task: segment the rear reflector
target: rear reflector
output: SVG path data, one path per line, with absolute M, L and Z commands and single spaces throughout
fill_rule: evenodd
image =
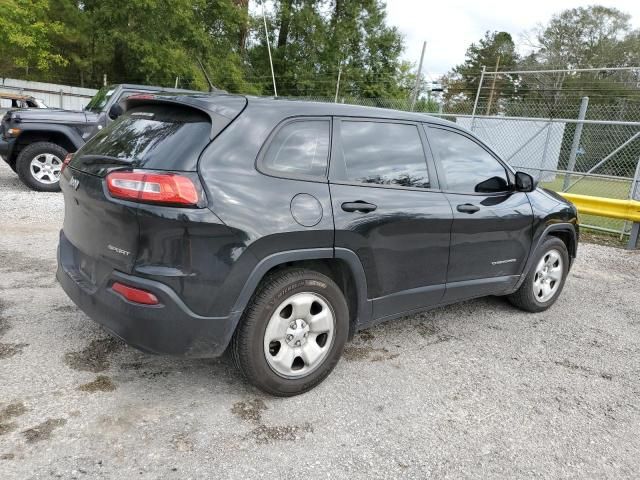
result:
M 186 176 L 174 173 L 147 173 L 140 171 L 118 171 L 109 174 L 106 178 L 108 190 L 113 197 L 138 202 L 168 204 L 184 206 L 196 206 L 199 199 L 198 191 L 193 181 Z
M 124 297 L 127 300 L 136 303 L 147 305 L 157 305 L 159 302 L 156 296 L 150 292 L 140 289 L 128 286 L 118 282 L 112 284 L 112 290 Z

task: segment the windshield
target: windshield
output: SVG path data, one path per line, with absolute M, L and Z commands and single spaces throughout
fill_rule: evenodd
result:
M 98 91 L 90 101 L 85 108 L 85 110 L 94 112 L 98 113 L 102 111 L 108 102 L 110 98 L 114 92 L 115 88 L 113 87 L 103 87 Z

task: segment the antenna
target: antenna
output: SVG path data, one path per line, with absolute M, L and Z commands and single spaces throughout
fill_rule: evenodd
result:
M 266 19 L 265 6 L 265 1 L 263 0 L 262 5 L 262 13 L 266 40 L 268 52 L 269 61 L 270 65 L 274 92 L 274 96 L 277 97 L 278 96 L 277 91 L 273 63 L 270 44 L 269 36 Z
M 200 59 L 198 58 L 197 57 L 197 61 L 204 75 L 209 86 L 209 92 L 213 92 L 213 91 L 217 90 L 212 83 Z

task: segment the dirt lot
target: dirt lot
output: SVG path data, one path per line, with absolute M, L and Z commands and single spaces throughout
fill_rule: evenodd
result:
M 495 297 L 477 300 L 396 321 L 361 333 L 347 346 L 343 359 L 328 380 L 312 392 L 292 399 L 272 399 L 247 386 L 227 360 L 189 360 L 145 355 L 114 340 L 74 307 L 54 280 L 56 239 L 64 213 L 61 195 L 32 193 L 22 186 L 4 163 L 0 161 L 0 479 L 59 478 L 105 478 L 176 479 L 199 478 L 452 478 L 637 478 L 640 466 L 640 253 L 584 243 L 560 301 L 548 312 L 535 315 L 521 313 Z

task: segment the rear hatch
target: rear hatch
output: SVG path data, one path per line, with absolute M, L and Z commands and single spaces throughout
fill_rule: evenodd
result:
M 108 127 L 101 131 L 76 153 L 63 171 L 60 184 L 65 198 L 64 236 L 75 248 L 74 267 L 94 285 L 113 269 L 131 274 L 138 252 L 140 230 L 137 216 L 141 204 L 136 201 L 114 198 L 107 188 L 106 177 L 111 173 L 133 172 L 158 173 L 178 172 L 197 181 L 198 157 L 211 140 L 235 118 L 217 113 L 210 108 L 188 106 L 176 99 L 147 99 L 130 102 L 128 111 Z M 235 117 L 240 113 L 246 101 L 243 97 L 233 97 L 242 101 L 236 101 Z

